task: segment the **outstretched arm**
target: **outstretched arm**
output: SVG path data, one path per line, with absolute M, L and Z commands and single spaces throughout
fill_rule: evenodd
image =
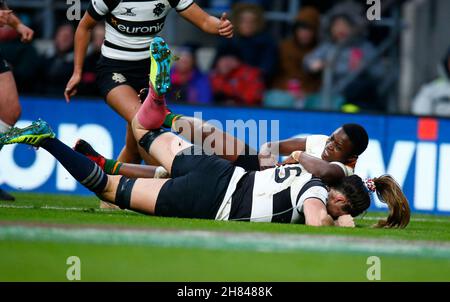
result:
M 206 33 L 215 34 L 228 38 L 231 38 L 233 35 L 233 27 L 232 23 L 228 19 L 226 13 L 223 13 L 220 19 L 216 17 L 210 15 L 197 5 L 194 3 L 186 9 L 180 12 L 181 16 L 196 26 Z

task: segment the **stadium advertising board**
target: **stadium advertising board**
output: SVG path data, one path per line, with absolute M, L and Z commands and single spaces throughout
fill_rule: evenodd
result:
M 275 140 L 311 134 L 329 134 L 344 123 L 360 123 L 366 128 L 370 136 L 370 143 L 368 148 L 360 158 L 356 167 L 356 173 L 364 178 L 389 173 L 399 182 L 410 201 L 412 210 L 416 212 L 450 214 L 450 120 L 413 117 L 409 116 L 355 115 L 331 113 L 260 109 L 208 107 L 181 105 L 174 105 L 170 108 L 175 112 L 187 115 L 195 115 L 220 126 L 256 147 L 269 140 Z M 68 105 L 61 99 L 22 98 L 23 114 L 18 126 L 24 126 L 38 118 L 43 118 L 51 124 L 59 139 L 72 146 L 77 138 L 81 137 L 90 142 L 101 153 L 108 157 L 112 156 L 117 157 L 123 147 L 126 123 L 101 101 L 75 99 Z M 18 191 L 75 194 L 91 194 L 81 186 L 44 150 L 36 151 L 30 147 L 22 145 L 4 146 L 0 156 L 0 184 L 9 190 Z M 244 127 L 250 128 L 256 126 L 260 130 L 257 136 L 251 131 L 238 129 Z M 384 205 L 377 201 L 370 209 L 382 208 Z

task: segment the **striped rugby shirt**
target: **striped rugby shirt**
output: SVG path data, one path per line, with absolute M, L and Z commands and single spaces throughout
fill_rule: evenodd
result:
M 112 59 L 128 61 L 134 61 L 143 60 L 149 58 L 148 50 L 153 37 L 155 35 L 161 31 L 164 25 L 165 19 L 171 8 L 175 8 L 178 13 L 190 7 L 194 3 L 193 0 L 92 0 L 87 11 L 91 17 L 98 21 L 105 20 L 105 40 L 102 49 L 102 55 L 108 58 Z
M 322 201 L 326 206 L 328 193 L 326 186 L 319 179 L 315 178 L 309 173 L 299 164 L 293 164 L 269 169 L 262 171 L 257 171 L 245 172 L 241 167 L 236 167 L 227 189 L 225 196 L 216 216 L 216 220 L 237 220 L 257 222 L 303 223 L 304 223 L 303 206 L 304 201 L 309 198 L 316 198 Z
M 236 220 L 262 222 L 304 223 L 303 202 L 309 198 L 316 198 L 320 200 L 326 205 L 328 193 L 326 186 L 320 179 L 315 178 L 299 164 L 294 164 L 260 171 L 246 172 L 241 168 L 237 166 L 231 179 L 223 201 L 216 216 L 216 220 Z M 311 135 L 306 137 L 306 145 L 305 152 L 320 159 L 329 137 L 324 135 Z M 330 162 L 339 166 L 344 172 L 346 177 L 354 174 L 353 167 L 337 162 Z

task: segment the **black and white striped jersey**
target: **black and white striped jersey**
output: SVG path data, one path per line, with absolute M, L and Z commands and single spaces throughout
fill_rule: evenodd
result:
M 273 168 L 262 171 L 257 171 L 245 172 L 242 168 L 237 167 L 229 184 L 223 201 L 216 216 L 216 220 L 236 220 L 258 222 L 302 223 L 304 223 L 303 206 L 304 201 L 309 198 L 316 198 L 322 201 L 326 205 L 328 193 L 327 188 L 321 180 L 315 178 L 299 164 L 294 164 Z
M 102 47 L 102 55 L 112 59 L 128 61 L 134 61 L 143 60 L 149 57 L 149 48 L 152 37 L 161 31 L 164 25 L 165 19 L 171 8 L 175 8 L 177 12 L 183 11 L 193 4 L 193 0 L 91 0 L 88 10 L 89 15 L 98 21 L 105 19 L 105 41 Z

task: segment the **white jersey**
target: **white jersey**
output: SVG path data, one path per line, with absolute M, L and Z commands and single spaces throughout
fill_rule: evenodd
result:
M 89 15 L 98 21 L 105 19 L 105 41 L 102 47 L 102 55 L 111 59 L 130 61 L 134 61 L 143 60 L 149 58 L 149 47 L 153 37 L 155 35 L 161 31 L 164 25 L 165 19 L 171 8 L 175 8 L 177 12 L 183 11 L 193 4 L 193 0 L 91 0 L 88 10 Z
M 308 154 L 318 158 L 322 158 L 322 154 L 325 148 L 327 141 L 329 137 L 324 135 L 311 135 L 306 137 L 306 145 L 305 152 Z M 345 175 L 346 176 L 350 176 L 354 174 L 354 168 L 350 166 L 346 165 L 340 162 L 331 162 L 331 164 L 334 164 L 339 166 L 343 171 Z
M 309 198 L 316 198 L 322 201 L 326 205 L 328 193 L 325 185 L 319 179 L 313 178 L 300 164 L 296 164 L 273 168 L 262 171 L 255 171 L 245 172 L 243 168 L 237 167 L 229 184 L 223 201 L 216 216 L 216 220 L 234 220 L 260 222 L 304 223 L 303 206 L 304 201 Z

